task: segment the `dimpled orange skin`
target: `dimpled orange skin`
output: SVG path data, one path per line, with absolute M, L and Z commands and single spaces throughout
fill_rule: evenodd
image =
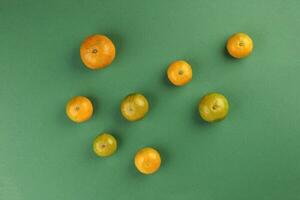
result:
M 146 97 L 141 94 L 137 93 L 133 93 L 124 98 L 121 104 L 121 112 L 124 118 L 128 120 L 129 121 L 136 121 L 142 119 L 148 112 L 149 108 L 149 104 L 146 98 Z
M 251 54 L 251 53 L 253 49 L 253 42 L 252 40 L 247 34 L 243 33 L 236 33 L 229 38 L 227 42 L 227 47 L 226 45 L 229 54 L 233 57 L 236 58 L 243 58 Z
M 95 138 L 95 139 L 93 143 L 93 149 L 96 155 L 100 157 L 106 157 L 110 156 L 115 153 L 115 152 L 117 149 L 117 141 L 113 135 L 107 133 L 103 133 L 99 135 Z
M 228 114 L 229 109 L 229 105 L 228 101 L 225 96 L 219 93 L 211 93 L 202 97 L 202 99 L 201 99 L 198 107 L 199 113 L 202 119 L 208 122 L 213 122 L 221 120 L 225 118 Z
M 79 123 L 86 121 L 91 118 L 91 117 L 93 113 L 93 106 L 91 102 L 87 97 L 81 96 L 76 96 L 69 101 L 66 107 L 66 113 L 69 118 L 73 121 Z
M 161 163 L 161 159 L 160 155 L 158 151 L 150 147 L 145 147 L 137 152 L 134 159 L 135 165 L 138 170 L 139 171 L 144 174 L 146 174 L 146 175 L 155 173 L 160 167 Z
M 109 38 L 104 35 L 92 35 L 85 39 L 82 43 L 80 49 L 80 54 L 82 61 L 87 68 L 92 69 L 99 69 L 104 68 L 111 64 L 113 61 L 115 57 L 115 47 L 113 43 Z
M 192 68 L 186 61 L 182 60 L 178 60 L 170 64 L 168 68 L 167 73 L 168 78 L 172 84 L 173 83 L 176 86 L 182 86 L 186 84 L 192 80 Z

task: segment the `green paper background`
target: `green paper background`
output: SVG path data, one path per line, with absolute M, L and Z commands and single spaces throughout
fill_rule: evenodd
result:
M 27 0 L 0 0 L 0 159 L 0 200 L 79 200 L 105 199 L 114 200 L 155 199 L 170 200 L 300 200 L 300 108 L 299 104 L 300 66 L 300 0 L 213 0 L 72 0 L 53 0 L 49 1 Z M 84 68 L 79 56 L 79 45 L 85 37 L 95 33 L 107 34 L 117 46 L 117 57 L 113 64 L 104 70 L 92 71 Z M 199 100 L 204 94 L 215 91 L 220 92 L 227 96 L 230 103 L 230 114 L 224 121 L 212 124 L 203 123 L 196 112 Z M 148 97 L 151 108 L 146 118 L 136 123 L 130 123 L 122 119 L 119 110 L 120 101 L 128 94 L 136 91 L 144 93 Z M 159 172 L 150 176 L 143 176 L 137 172 L 133 164 L 133 158 L 136 151 L 143 146 L 153 146 L 162 153 L 162 166 Z M 91 98 L 95 107 L 95 114 L 90 121 L 80 124 L 72 123 L 65 115 L 65 104 L 74 95 L 85 95 Z M 247 32 L 253 38 L 255 47 L 252 56 L 242 60 L 234 60 L 227 55 L 224 49 L 227 38 L 234 32 Z M 165 71 L 169 63 L 176 59 L 186 59 L 193 66 L 193 81 L 180 88 L 172 87 L 165 78 Z M 92 153 L 91 144 L 96 135 L 104 131 L 113 133 L 119 141 L 119 149 L 114 156 L 104 159 L 97 157 Z

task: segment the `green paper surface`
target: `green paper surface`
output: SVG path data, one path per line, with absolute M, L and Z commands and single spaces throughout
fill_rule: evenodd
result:
M 48 1 L 26 0 L 0 0 L 0 199 L 5 200 L 75 200 L 107 199 L 112 200 L 158 199 L 167 200 L 299 200 L 300 196 L 300 94 L 299 90 L 300 80 L 300 25 L 300 0 L 258 0 L 169 0 L 54 0 Z M 95 33 L 105 34 L 113 40 L 117 49 L 116 60 L 105 70 L 92 71 L 84 67 L 79 56 L 79 47 L 84 38 Z M 197 109 L 200 98 L 208 92 L 220 92 L 228 98 L 230 105 L 229 116 L 223 121 L 212 124 L 205 123 L 199 117 Z M 150 111 L 143 120 L 133 123 L 123 120 L 119 110 L 120 102 L 128 93 L 141 92 L 149 99 Z M 65 105 L 70 98 L 77 95 L 84 95 L 91 98 L 95 108 L 95 114 L 87 123 L 74 124 L 65 116 Z M 133 159 L 136 151 L 144 146 L 152 146 L 160 151 L 163 165 L 155 175 L 143 176 L 134 167 Z M 254 51 L 248 58 L 239 60 L 233 59 L 226 54 L 225 47 L 227 37 L 236 32 L 247 32 L 254 40 Z M 184 87 L 174 87 L 167 80 L 165 74 L 168 64 L 177 59 L 184 59 L 193 66 L 193 80 Z M 92 141 L 100 132 L 110 132 L 119 140 L 118 151 L 111 158 L 97 158 L 92 151 Z

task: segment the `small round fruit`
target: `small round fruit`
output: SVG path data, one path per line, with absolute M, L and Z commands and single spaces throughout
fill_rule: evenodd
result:
M 183 60 L 179 60 L 170 64 L 167 71 L 167 75 L 170 82 L 177 86 L 181 86 L 186 84 L 192 80 L 192 68 L 190 65 L 190 64 Z
M 91 69 L 98 69 L 106 67 L 113 62 L 113 61 L 115 57 L 115 47 L 113 43 L 109 38 L 104 35 L 92 35 L 85 39 L 82 43 L 80 49 L 80 55 L 82 60 L 86 67 L 90 68 Z
M 247 34 L 243 33 L 236 33 L 229 38 L 227 42 L 227 48 L 228 52 L 232 57 L 237 58 L 243 58 L 247 56 L 252 52 L 253 48 L 253 42 L 252 40 Z
M 226 97 L 221 94 L 217 93 L 212 93 L 205 95 L 200 101 L 198 109 L 199 109 L 199 112 L 202 119 L 208 122 L 212 122 L 217 121 L 223 119 L 227 116 L 229 109 L 229 105 L 227 100 Z
M 121 104 L 121 112 L 124 118 L 125 118 L 129 121 L 136 121 L 142 119 L 147 113 L 149 109 L 149 104 L 146 98 L 146 97 L 141 94 L 137 93 L 133 93 L 124 98 Z
M 115 138 L 110 134 L 106 133 L 103 133 L 96 137 L 93 143 L 93 149 L 96 155 L 102 157 L 106 157 L 112 155 L 117 149 L 117 142 Z
M 73 121 L 78 123 L 86 121 L 91 118 L 91 117 L 93 113 L 93 106 L 91 102 L 87 97 L 81 96 L 77 96 L 73 98 L 67 103 L 66 109 L 66 113 L 69 118 Z
M 150 147 L 146 147 L 140 150 L 136 153 L 134 163 L 135 161 L 135 165 L 138 170 L 139 171 L 144 174 L 151 174 L 157 171 L 160 167 L 161 163 L 161 159 L 160 155 L 158 151 Z

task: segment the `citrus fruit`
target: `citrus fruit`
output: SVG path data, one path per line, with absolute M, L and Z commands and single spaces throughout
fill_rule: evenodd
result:
M 117 142 L 115 138 L 111 134 L 105 133 L 101 133 L 103 134 L 98 135 L 95 139 L 93 143 L 93 149 L 96 155 L 102 157 L 106 157 L 112 155 L 117 149 Z
M 69 118 L 73 121 L 78 123 L 86 121 L 92 116 L 93 112 L 93 106 L 91 102 L 87 97 L 81 96 L 75 96 L 77 97 L 73 97 L 67 104 L 66 109 L 66 113 Z
M 226 45 L 229 54 L 233 57 L 236 58 L 243 58 L 247 56 L 252 52 L 253 48 L 253 42 L 252 40 L 247 34 L 243 33 L 236 33 L 229 38 L 227 42 L 227 47 Z
M 91 69 L 98 69 L 106 67 L 113 62 L 113 61 L 115 57 L 115 47 L 113 43 L 109 38 L 104 35 L 94 35 L 87 37 L 82 43 L 80 49 L 80 54 L 82 61 L 85 65 L 87 67 Z
M 153 148 L 149 147 L 145 147 L 145 148 L 140 149 L 136 154 L 134 159 L 135 165 L 138 170 L 139 171 L 144 174 L 151 174 L 155 172 L 160 168 L 161 162 L 161 158 L 159 152 Z
M 149 109 L 149 104 L 146 98 L 146 97 L 139 93 L 133 93 L 124 98 L 121 104 L 121 112 L 124 118 L 130 121 L 136 121 L 142 119 L 147 113 Z
M 228 113 L 229 107 L 228 101 L 227 101 L 226 97 L 221 94 L 217 93 L 211 93 L 206 95 L 200 100 L 200 101 L 198 109 L 201 117 L 204 120 L 208 122 L 212 122 L 220 120 L 226 117 Z
M 181 86 L 186 84 L 192 80 L 192 67 L 186 61 L 182 60 L 178 60 L 170 64 L 167 71 L 167 75 L 170 82 L 177 86 Z

